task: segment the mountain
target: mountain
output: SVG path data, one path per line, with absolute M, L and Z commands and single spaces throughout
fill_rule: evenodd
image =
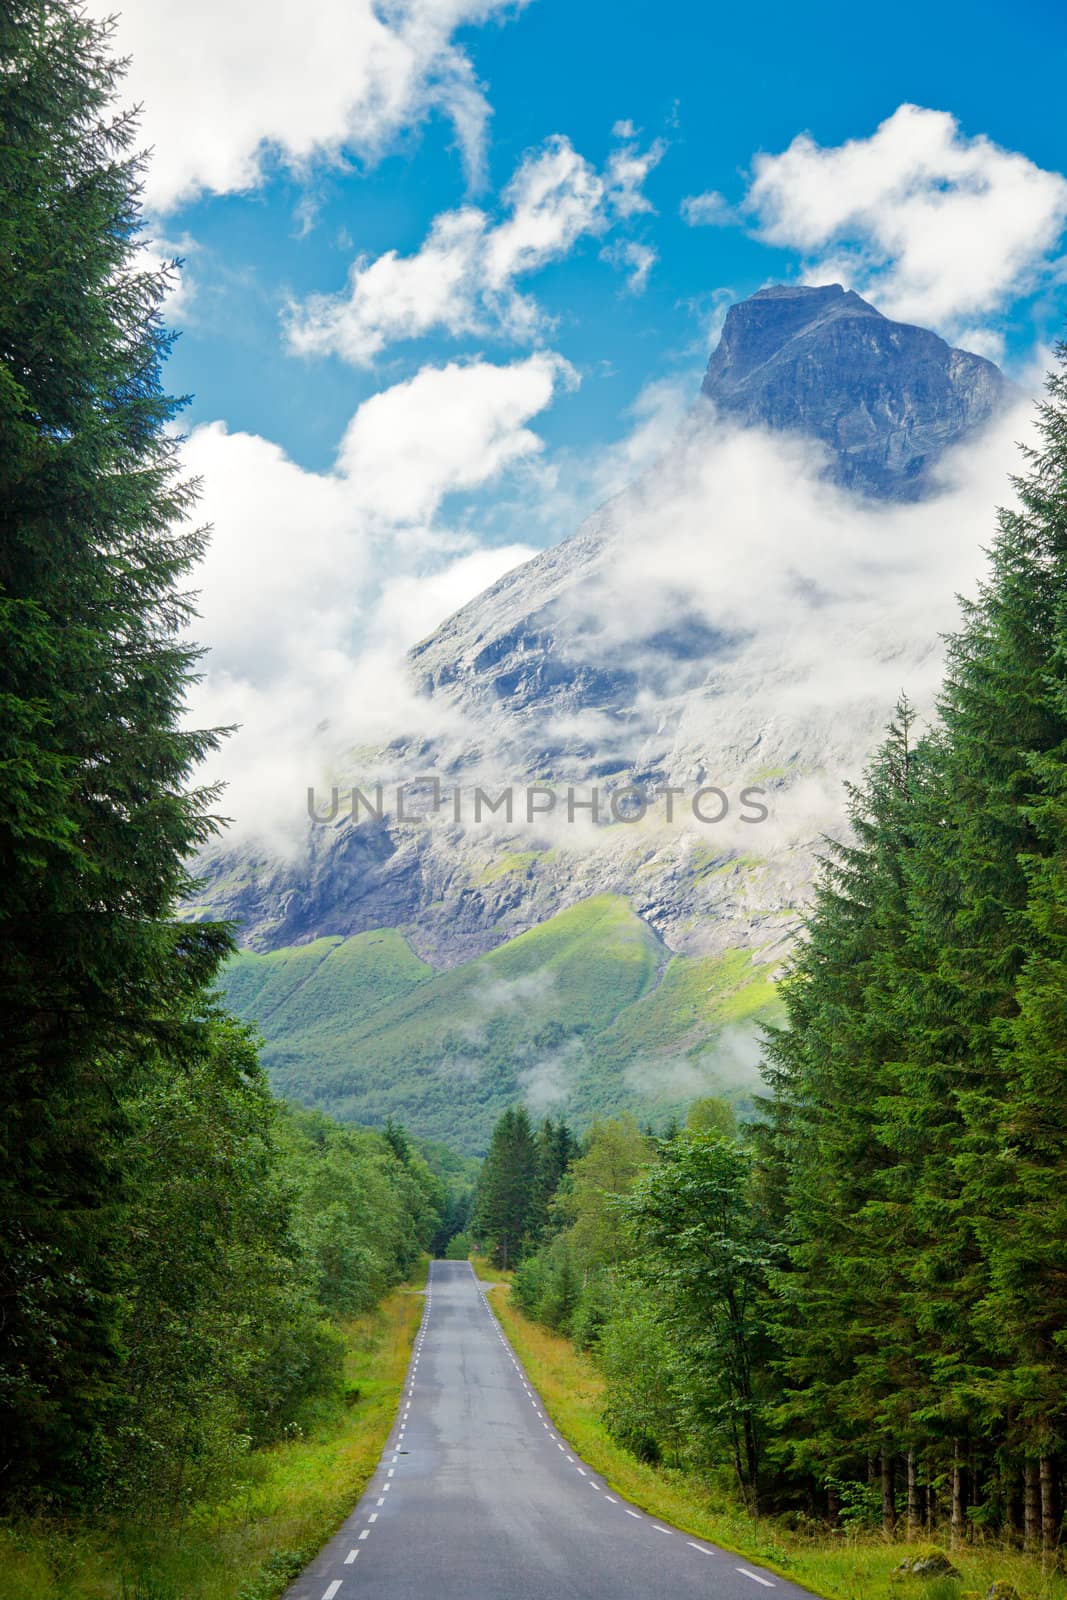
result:
M 271 1074 L 287 1094 L 362 1118 L 398 1114 L 419 1131 L 480 1148 L 496 1110 L 517 1092 L 578 1118 L 623 1101 L 656 1115 L 706 1091 L 744 1092 L 736 1063 L 752 1054 L 736 1031 L 766 1012 L 777 971 L 799 924 L 821 838 L 843 827 L 842 781 L 860 770 L 904 685 L 921 699 L 940 675 L 939 630 L 951 621 L 959 511 L 951 487 L 953 454 L 979 446 L 1013 394 L 997 368 L 923 330 L 893 322 L 836 285 L 764 291 L 732 309 L 691 412 L 672 447 L 563 542 L 507 574 L 411 651 L 412 720 L 386 748 L 352 747 L 338 761 L 333 781 L 382 806 L 340 804 L 330 821 L 312 827 L 296 860 L 223 842 L 204 857 L 201 912 L 234 918 L 247 948 L 225 978 L 233 1004 L 263 1028 Z M 484 987 L 515 961 L 524 976 L 512 1009 L 525 1020 L 483 1024 Z M 696 815 L 694 792 L 718 790 L 727 803 L 720 822 Z M 639 818 L 613 812 L 610 798 L 637 787 L 645 810 Z M 574 925 L 597 907 L 593 941 L 572 938 Z M 500 803 L 496 814 L 471 812 L 480 790 Z M 757 827 L 743 797 L 755 788 L 763 815 Z M 636 948 L 643 951 L 639 994 L 630 990 Z M 537 786 L 539 815 L 526 818 L 529 786 Z M 981 528 L 961 542 L 977 551 Z
M 1010 395 L 1010 385 L 992 361 L 952 347 L 930 330 L 889 320 L 859 296 L 836 284 L 817 287 L 768 287 L 728 311 L 719 344 L 709 362 L 701 391 L 720 413 L 745 424 L 799 432 L 822 441 L 830 453 L 830 471 L 835 481 L 881 499 L 915 500 L 931 491 L 931 471 L 946 450 L 996 416 Z

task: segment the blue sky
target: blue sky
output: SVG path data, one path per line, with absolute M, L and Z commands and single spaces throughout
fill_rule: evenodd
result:
M 805 129 L 824 147 L 867 136 L 903 102 L 950 111 L 968 136 L 982 135 L 1050 170 L 1067 170 L 1067 131 L 1057 114 L 1067 62 L 1067 25 L 1060 7 L 1050 4 L 902 4 L 882 16 L 844 5 L 732 7 L 677 3 L 534 0 L 516 16 L 462 29 L 458 34 L 493 107 L 486 148 L 487 180 L 473 198 L 490 206 L 525 151 L 561 133 L 594 165 L 605 161 L 618 120 L 632 120 L 645 144 L 662 137 L 668 149 L 644 186 L 657 214 L 642 215 L 626 235 L 652 244 L 659 255 L 643 295 L 628 294 L 618 273 L 599 258 L 603 241 L 592 236 L 538 274 L 537 295 L 558 325 L 551 341 L 582 374 L 581 387 L 561 395 L 539 426 L 549 445 L 581 449 L 619 433 L 626 408 L 648 380 L 681 370 L 698 380 L 714 295 L 744 296 L 769 280 L 798 274 L 799 252 L 760 244 L 744 227 L 690 228 L 678 214 L 684 196 L 713 189 L 739 202 L 756 151 L 780 152 Z M 279 317 L 286 298 L 340 288 L 353 255 L 416 251 L 436 213 L 461 204 L 469 192 L 453 129 L 439 113 L 420 128 L 400 132 L 399 149 L 368 168 L 331 173 L 325 163 L 303 182 L 283 173 L 247 194 L 204 197 L 167 215 L 167 233 L 197 241 L 190 259 L 197 290 L 171 370 L 171 382 L 194 395 L 191 422 L 217 418 L 277 440 L 307 468 L 328 466 L 346 421 L 361 399 L 429 362 L 482 353 L 496 360 L 520 348 L 509 339 L 421 339 L 386 352 L 371 370 L 357 371 L 333 357 L 309 362 L 286 352 Z M 1066 303 L 1061 286 L 1005 307 L 996 320 L 1016 358 L 1057 330 Z M 301 220 L 309 195 L 315 210 L 307 232 Z
M 188 262 L 169 317 L 182 332 L 167 373 L 172 391 L 189 393 L 187 464 L 204 479 L 203 512 L 215 535 L 197 580 L 207 667 L 192 713 L 208 724 L 242 724 L 223 754 L 233 813 L 250 817 L 266 792 L 301 797 L 325 725 L 349 742 L 386 740 L 415 716 L 404 651 L 512 566 L 573 531 L 591 509 L 659 457 L 693 399 L 726 306 L 771 281 L 846 281 L 884 310 L 1001 360 L 1028 384 L 1067 320 L 1067 131 L 1058 113 L 1067 66 L 1067 22 L 1054 4 L 899 4 L 883 16 L 840 5 L 731 7 L 618 0 L 259 0 L 254 11 L 235 0 L 125 0 L 116 41 L 132 59 L 126 95 L 143 104 L 143 138 L 155 148 L 144 197 L 153 246 Z M 956 541 L 976 551 L 1004 465 L 961 497 Z M 765 516 L 790 539 L 788 493 Z M 723 510 L 717 490 L 700 518 Z M 102 18 L 114 0 L 88 0 Z

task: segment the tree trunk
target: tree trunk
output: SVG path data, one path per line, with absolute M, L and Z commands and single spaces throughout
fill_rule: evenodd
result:
M 930 1476 L 931 1465 L 928 1461 L 927 1466 L 926 1503 L 926 1525 L 928 1534 L 932 1540 L 937 1524 L 939 1511 L 937 1486 Z
M 953 1546 L 963 1540 L 965 1531 L 964 1471 L 963 1454 L 961 1444 L 957 1440 L 954 1444 L 951 1484 L 951 1534 Z
M 837 1488 L 827 1488 L 827 1514 L 830 1525 L 835 1527 L 839 1524 L 840 1510 L 840 1497 Z
M 891 1539 L 895 1534 L 896 1522 L 894 1469 L 894 1457 L 888 1449 L 882 1448 L 880 1459 L 880 1467 L 883 1534 Z
M 1058 1544 L 1058 1523 L 1056 1515 L 1056 1483 L 1054 1462 L 1051 1456 L 1045 1455 L 1040 1458 L 1039 1470 L 1040 1480 L 1041 1542 L 1043 1555 L 1048 1558 L 1056 1551 Z
M 1037 1550 L 1040 1540 L 1040 1496 L 1038 1463 L 1031 1458 L 1026 1458 L 1024 1470 L 1024 1545 L 1026 1550 L 1032 1552 Z
M 914 1448 L 909 1448 L 907 1455 L 907 1538 L 909 1542 L 914 1541 L 918 1536 L 921 1525 L 921 1510 L 917 1466 Z

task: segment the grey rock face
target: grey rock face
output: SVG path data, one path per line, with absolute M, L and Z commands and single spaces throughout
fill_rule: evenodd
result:
M 945 450 L 988 422 L 1004 405 L 1011 387 L 993 362 L 952 347 L 930 330 L 891 321 L 855 293 L 836 284 L 816 287 L 770 287 L 731 308 L 702 384 L 702 393 L 726 417 L 779 430 L 793 430 L 821 440 L 830 450 L 830 475 L 842 485 L 881 499 L 914 500 L 931 491 L 931 470 Z

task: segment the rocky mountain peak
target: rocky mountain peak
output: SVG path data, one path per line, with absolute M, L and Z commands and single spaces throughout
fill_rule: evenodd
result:
M 933 490 L 933 469 L 944 451 L 978 430 L 1004 407 L 1012 388 L 994 364 L 972 353 L 952 348 L 933 331 L 889 319 L 855 293 L 832 284 L 819 286 L 770 286 L 729 309 L 719 344 L 710 359 L 701 390 L 719 414 L 742 423 L 801 433 L 819 440 L 829 451 L 828 474 L 838 483 L 878 499 L 917 500 Z

